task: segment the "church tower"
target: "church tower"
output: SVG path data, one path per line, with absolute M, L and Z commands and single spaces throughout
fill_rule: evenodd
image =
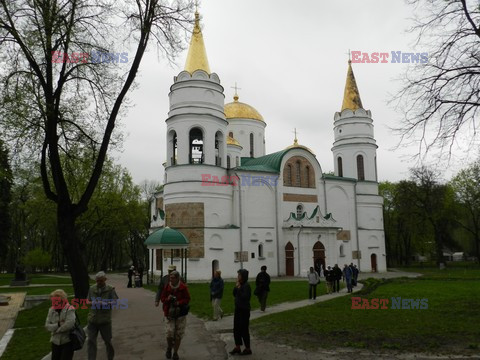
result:
M 377 147 L 374 135 L 373 121 L 370 110 L 364 110 L 350 60 L 348 62 L 348 69 L 343 101 L 341 111 L 336 113 L 334 117 L 334 142 L 332 150 L 334 159 L 335 176 L 354 178 L 360 181 L 377 181 L 376 151 Z
M 165 226 L 171 227 L 182 232 L 189 239 L 189 261 L 196 261 L 197 269 L 204 267 L 205 274 L 209 274 L 211 264 L 205 259 L 210 257 L 205 244 L 213 235 L 209 229 L 224 227 L 232 223 L 231 186 L 218 186 L 218 182 L 225 181 L 227 173 L 227 122 L 224 112 L 224 89 L 217 74 L 211 72 L 200 25 L 200 14 L 195 11 L 195 21 L 185 67 L 175 78 L 169 94 L 170 106 L 167 120 L 167 130 L 166 136 L 167 156 L 165 167 L 164 203 L 165 211 Z
M 366 270 L 386 272 L 386 263 L 385 240 L 383 226 L 383 197 L 378 194 L 378 179 L 376 161 L 376 151 L 378 147 L 375 140 L 373 122 L 370 110 L 365 110 L 362 104 L 356 80 L 349 60 L 344 96 L 341 111 L 334 114 L 334 143 L 332 149 L 334 160 L 335 176 L 340 177 L 345 177 L 347 181 L 352 181 L 355 197 L 355 224 L 352 236 L 352 260 L 357 263 L 361 272 Z

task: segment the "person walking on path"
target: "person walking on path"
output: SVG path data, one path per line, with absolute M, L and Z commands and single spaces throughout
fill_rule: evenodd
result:
M 327 268 L 324 272 L 326 280 L 327 293 L 330 294 L 332 294 L 333 276 L 334 276 L 333 269 L 332 270 L 331 266 L 327 266 Z
M 342 278 L 342 271 L 339 267 L 338 264 L 335 264 L 332 271 L 333 271 L 333 292 L 337 292 L 337 294 L 340 290 L 340 281 Z
M 87 342 L 88 356 L 88 360 L 96 360 L 97 350 L 97 341 L 98 333 L 99 331 L 105 344 L 108 360 L 114 360 L 114 349 L 111 342 L 112 336 L 112 304 L 115 305 L 118 298 L 114 287 L 113 287 L 105 283 L 107 279 L 105 272 L 101 271 L 96 274 L 96 285 L 91 286 L 88 293 L 88 302 L 92 305 L 88 315 L 88 319 L 87 334 L 88 338 Z
M 68 303 L 67 294 L 61 289 L 57 289 L 50 294 L 50 298 L 53 303 L 48 312 L 45 324 L 46 329 L 51 332 L 51 336 L 50 340 L 51 344 L 51 360 L 69 360 L 73 359 L 74 350 L 70 338 L 70 333 L 75 324 L 75 308 Z
M 357 284 L 357 282 L 359 271 L 357 267 L 358 266 L 351 264 L 353 265 L 352 270 L 353 275 L 352 282 L 352 287 L 355 287 Z
M 129 268 L 128 273 L 128 283 L 127 287 L 130 288 L 132 288 L 132 278 L 134 274 L 134 271 L 135 269 L 133 265 Z
M 250 347 L 250 339 L 249 328 L 251 289 L 248 280 L 248 272 L 245 268 L 238 270 L 237 282 L 233 290 L 233 295 L 235 299 L 234 322 L 234 334 L 235 348 L 229 353 L 232 355 L 238 354 L 245 355 L 249 355 L 253 353 Z M 241 349 L 242 341 L 245 346 L 245 348 L 242 353 Z
M 254 293 L 258 298 L 261 307 L 261 311 L 265 311 L 266 306 L 266 302 L 270 288 L 269 286 L 271 281 L 270 275 L 266 272 L 267 268 L 265 265 L 261 267 L 261 272 L 258 273 L 256 279 L 256 287 Z
M 178 351 L 182 339 L 185 333 L 186 323 L 186 316 L 188 312 L 188 305 L 190 301 L 190 295 L 187 287 L 184 283 L 180 281 L 180 274 L 176 271 L 172 271 L 169 276 L 170 277 L 170 281 L 162 292 L 161 297 L 165 319 L 167 344 L 166 357 L 168 359 L 179 360 Z M 172 348 L 173 350 L 173 357 L 172 354 Z
M 353 272 L 351 268 L 346 264 L 344 265 L 343 274 L 343 278 L 347 285 L 347 292 L 350 293 L 352 292 L 352 284 Z
M 223 296 L 224 286 L 224 281 L 221 277 L 221 270 L 215 270 L 214 275 L 211 281 L 210 286 L 210 292 L 213 310 L 213 320 L 217 320 L 223 317 L 223 311 L 221 308 L 221 301 Z
M 171 272 L 176 271 L 176 266 L 174 265 L 169 265 L 168 268 L 168 274 L 164 275 L 160 281 L 158 287 L 155 299 L 155 306 L 158 307 L 160 303 L 162 293 L 164 289 L 169 282 L 170 280 L 169 276 Z
M 316 298 L 316 291 L 317 285 L 319 282 L 319 276 L 317 272 L 316 271 L 315 272 L 313 267 L 310 267 L 310 271 L 307 276 L 308 277 L 309 287 L 309 299 L 311 299 L 315 300 Z

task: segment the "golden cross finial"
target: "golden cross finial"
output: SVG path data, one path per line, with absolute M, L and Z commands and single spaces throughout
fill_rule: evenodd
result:
M 298 145 L 297 135 L 297 131 L 295 127 L 294 130 L 295 137 L 294 140 L 294 145 Z
M 351 52 L 349 48 L 348 53 L 346 53 L 348 56 L 348 61 L 351 62 Z
M 238 94 L 238 90 L 240 90 L 242 89 L 237 86 L 237 82 L 235 82 L 235 86 L 230 88 L 235 89 L 234 100 L 237 101 L 238 101 L 239 97 Z
M 196 11 L 194 12 L 198 13 L 198 0 L 195 0 L 195 9 Z

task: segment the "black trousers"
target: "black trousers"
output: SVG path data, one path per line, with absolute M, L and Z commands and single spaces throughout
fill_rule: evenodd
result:
M 268 296 L 268 292 L 266 291 L 262 291 L 258 296 L 259 304 L 260 302 L 261 311 L 265 311 L 266 305 L 266 301 Z
M 57 345 L 52 343 L 51 358 L 53 360 L 72 360 L 73 358 L 74 350 L 73 352 L 73 347 L 71 342 L 61 345 Z
M 250 348 L 249 320 L 250 318 L 250 310 L 240 309 L 235 309 L 234 316 L 234 338 L 236 346 L 242 346 L 242 340 L 246 348 Z
M 339 279 L 335 279 L 333 282 L 333 292 L 339 292 L 340 288 L 340 281 Z
M 316 299 L 316 292 L 317 284 L 309 284 L 309 299 Z M 312 291 L 313 293 L 313 298 L 312 295 Z

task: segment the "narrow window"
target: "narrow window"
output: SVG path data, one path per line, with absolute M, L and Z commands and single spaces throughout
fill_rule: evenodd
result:
M 258 247 L 258 256 L 259 258 L 263 258 L 264 257 L 263 244 L 259 244 Z
M 289 163 L 287 166 L 286 172 L 286 176 L 285 185 L 287 186 L 291 186 L 292 184 L 292 167 Z
M 306 186 L 307 188 L 310 187 L 310 183 L 309 179 L 310 175 L 310 170 L 309 166 L 306 166 Z
M 233 132 L 229 132 L 229 137 L 233 138 Z
M 338 175 L 339 177 L 343 177 L 343 162 L 341 157 L 338 157 L 337 160 L 338 171 Z
M 227 169 L 230 169 L 231 164 L 231 160 L 229 154 L 227 157 Z
M 301 165 L 299 161 L 297 162 L 296 163 L 296 186 L 300 187 L 301 185 L 301 172 L 300 165 Z
M 362 181 L 365 180 L 364 165 L 363 155 L 358 155 L 357 158 L 357 172 L 358 180 Z
M 254 158 L 254 135 L 252 132 L 250 135 L 250 157 Z

